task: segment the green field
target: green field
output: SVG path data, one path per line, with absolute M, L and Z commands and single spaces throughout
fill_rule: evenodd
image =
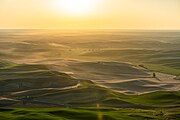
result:
M 170 110 L 172 109 L 150 109 L 146 110 L 140 109 L 123 109 L 99 108 L 78 108 L 74 109 L 64 108 L 19 108 L 17 109 L 0 109 L 0 114 L 1 120 L 86 120 L 84 119 L 89 120 L 179 120 L 178 118 L 180 114 L 178 109 Z

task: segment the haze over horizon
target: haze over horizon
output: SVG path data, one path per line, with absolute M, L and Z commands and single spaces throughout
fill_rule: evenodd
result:
M 61 29 L 180 29 L 180 0 L 78 0 L 74 1 L 68 0 L 0 0 L 0 19 L 1 17 L 0 28 L 3 29 L 12 29 L 10 28 L 16 29 L 23 28 L 30 29 L 34 28 Z

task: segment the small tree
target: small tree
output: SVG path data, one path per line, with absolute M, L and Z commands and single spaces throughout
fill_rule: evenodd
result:
M 156 78 L 156 74 L 154 72 L 153 74 L 153 78 Z

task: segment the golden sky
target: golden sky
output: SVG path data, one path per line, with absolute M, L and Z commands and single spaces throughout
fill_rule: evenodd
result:
M 111 29 L 180 29 L 180 0 L 0 0 L 0 28 L 44 28 L 67 29 L 104 29 L 102 28 Z

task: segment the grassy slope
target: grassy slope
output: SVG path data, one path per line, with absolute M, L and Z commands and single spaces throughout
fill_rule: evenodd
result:
M 74 79 L 66 74 L 57 72 L 55 71 L 49 70 L 47 66 L 43 65 L 29 65 L 25 64 L 19 65 L 16 64 L 10 65 L 7 63 L 3 62 L 3 64 L 1 61 L 0 75 L 0 86 L 3 86 L 0 88 L 0 92 L 14 92 L 19 91 L 32 89 L 47 88 L 59 88 L 63 87 L 76 85 L 79 82 L 75 79 Z
M 165 51 L 145 50 L 147 49 L 139 50 L 130 49 L 126 50 L 120 50 L 116 49 L 118 50 L 106 50 L 91 52 L 83 54 L 81 55 L 84 57 L 88 57 L 96 59 L 103 59 L 121 61 L 130 62 L 134 64 L 141 64 L 151 70 L 169 74 L 176 75 L 176 76 L 180 75 L 180 68 L 179 55 L 180 51 L 179 50 Z
M 46 109 L 26 109 L 24 108 L 20 109 L 4 110 L 0 109 L 0 116 L 2 120 L 14 119 L 15 120 L 60 120 L 69 120 L 82 120 L 87 119 L 91 120 L 95 119 L 104 120 L 133 120 L 155 119 L 174 118 L 178 118 L 180 105 L 179 101 L 180 97 L 180 92 L 165 92 L 161 91 L 142 95 L 137 96 L 133 95 L 125 95 L 120 93 L 114 92 L 109 89 L 100 87 L 96 85 L 89 81 L 81 81 L 81 86 L 77 88 L 73 89 L 65 90 L 43 90 L 21 93 L 14 95 L 8 96 L 11 98 L 18 99 L 28 95 L 33 97 L 34 100 L 42 101 L 47 103 L 58 104 L 64 104 L 64 107 L 85 107 L 86 109 L 62 109 L 58 108 Z M 14 81 L 13 79 L 9 81 L 10 78 L 13 77 L 23 80 L 27 82 L 31 82 L 35 80 L 35 84 L 37 84 L 37 78 L 43 77 L 43 81 L 47 79 L 50 79 L 54 81 L 60 81 L 61 84 L 67 83 L 69 81 L 68 85 L 77 80 L 72 78 L 68 75 L 48 70 L 47 67 L 40 65 L 11 65 L 3 62 L 1 69 L 1 76 L 4 74 L 10 73 L 7 84 Z M 14 107 L 26 107 L 30 106 L 37 107 L 43 107 L 43 105 L 38 106 L 37 104 L 21 105 L 23 104 L 15 101 Z M 99 109 L 101 110 L 93 109 L 87 109 L 89 107 L 96 107 L 98 103 L 101 107 L 121 108 L 125 109 L 114 110 L 116 109 Z M 31 79 L 32 74 L 37 77 Z M 2 84 L 7 79 L 2 79 Z M 26 81 L 27 78 L 31 78 L 29 80 L 31 81 Z M 4 101 L 0 101 L 1 105 Z M 27 90 L 27 87 L 23 88 Z M 7 101 L 4 103 L 8 104 Z M 12 89 L 12 87 L 7 87 Z M 10 103 L 14 101 L 9 101 Z
M 169 106 L 171 105 L 173 106 L 178 105 L 179 93 L 171 92 L 173 93 L 167 92 L 163 93 L 163 92 L 147 94 L 145 97 L 141 96 L 130 96 L 122 94 L 115 92 L 110 89 L 100 87 L 91 82 L 92 81 L 78 80 L 73 78 L 68 75 L 54 71 L 49 70 L 47 66 L 41 65 L 16 65 L 14 64 L 11 66 L 5 62 L 1 63 L 1 67 L 0 71 L 1 79 L 0 86 L 1 84 L 0 92 L 10 98 L 16 99 L 23 98 L 26 96 L 31 96 L 35 100 L 51 103 L 58 104 L 67 104 L 73 106 L 96 106 L 97 103 L 104 105 L 102 106 L 119 107 L 138 107 L 138 104 L 145 105 L 149 105 L 147 104 L 140 101 L 145 99 L 146 97 L 150 106 L 160 104 Z M 70 86 L 77 85 L 78 81 L 82 85 L 76 88 L 64 89 L 66 90 L 56 89 L 57 88 L 61 88 Z M 173 99 L 169 102 L 164 103 L 160 100 L 164 95 L 163 100 Z M 31 90 L 29 91 L 25 91 L 21 93 L 9 94 L 9 92 L 18 92 L 24 90 Z M 154 97 L 151 98 L 150 96 L 155 96 L 160 99 L 154 99 Z M 56 88 L 50 90 L 42 88 Z
M 107 109 L 85 108 L 68 109 L 62 108 L 41 108 L 29 109 L 21 108 L 23 109 L 18 108 L 20 109 L 0 109 L 0 114 L 1 120 L 86 120 L 84 119 L 89 120 L 153 120 L 151 119 L 158 120 L 178 120 L 178 117 L 180 113 L 178 112 L 179 110 L 178 109 L 171 111 L 173 110 L 168 109 L 164 110 L 160 109 L 149 110 L 133 109 L 115 109 L 105 108 Z
M 180 107 L 180 103 L 179 101 L 180 97 L 180 93 L 179 91 L 175 92 L 161 91 L 156 91 L 158 92 L 154 92 L 141 95 L 137 96 L 131 98 L 130 101 L 137 104 L 139 104 L 137 103 L 150 106 L 161 107 L 173 107 L 177 106 Z
M 148 69 L 152 71 L 161 72 L 162 73 L 169 74 L 173 75 L 178 76 L 180 75 L 180 69 L 178 69 L 171 67 L 163 65 L 156 64 L 152 64 L 144 63 L 144 66 Z

